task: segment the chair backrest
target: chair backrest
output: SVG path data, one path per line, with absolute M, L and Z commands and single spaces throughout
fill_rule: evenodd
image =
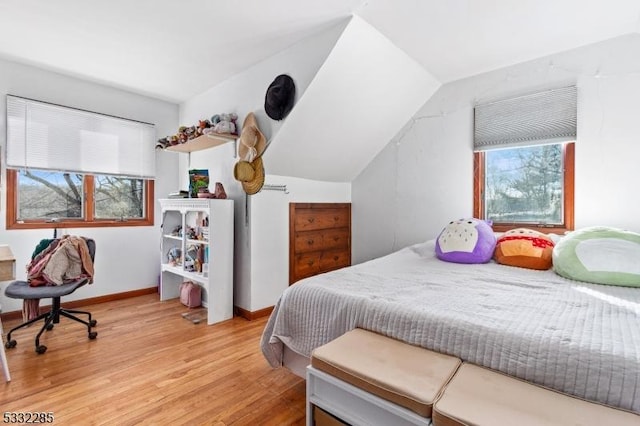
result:
M 96 261 L 95 260 L 95 255 L 96 245 L 94 240 L 90 238 L 84 237 L 83 238 L 87 245 L 92 262 Z
M 95 254 L 96 246 L 95 242 L 92 238 L 82 237 L 85 241 L 87 245 L 91 259 L 95 262 Z M 54 241 L 56 239 L 42 239 L 36 249 L 32 255 L 32 259 L 41 251 Z
M 96 261 L 95 260 L 95 255 L 96 245 L 95 241 L 91 238 L 85 237 L 81 237 L 85 240 L 92 262 Z M 36 248 L 32 255 L 32 259 L 39 253 L 52 243 L 56 239 L 42 239 L 39 244 Z

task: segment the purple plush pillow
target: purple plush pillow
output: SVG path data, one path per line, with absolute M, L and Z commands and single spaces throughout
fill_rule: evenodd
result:
M 487 263 L 493 256 L 496 244 L 496 239 L 490 222 L 474 218 L 451 221 L 443 230 L 438 237 L 436 243 L 436 256 L 441 260 L 449 262 L 470 264 L 475 263 Z

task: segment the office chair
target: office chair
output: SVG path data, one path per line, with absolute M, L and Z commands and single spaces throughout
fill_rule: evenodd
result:
M 94 340 L 97 336 L 97 332 L 90 330 L 97 325 L 90 312 L 62 308 L 60 301 L 61 297 L 72 293 L 76 290 L 89 282 L 89 278 L 83 278 L 78 280 L 60 285 L 31 287 L 27 281 L 13 281 L 5 290 L 5 295 L 11 298 L 18 299 L 42 299 L 51 298 L 52 302 L 50 311 L 42 314 L 15 327 L 8 332 L 5 347 L 9 349 L 13 348 L 17 345 L 16 341 L 11 339 L 11 334 L 15 331 L 41 320 L 45 321 L 35 339 L 35 351 L 39 354 L 44 354 L 48 348 L 40 343 L 40 338 L 43 332 L 52 330 L 55 324 L 59 323 L 60 315 L 81 323 L 87 326 L 88 334 L 89 339 Z M 96 245 L 93 239 L 85 238 L 92 262 L 94 261 Z M 88 315 L 88 322 L 74 315 L 75 314 Z

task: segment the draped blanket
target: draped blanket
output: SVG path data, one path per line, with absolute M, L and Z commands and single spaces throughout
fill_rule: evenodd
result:
M 92 282 L 94 270 L 88 247 L 85 240 L 81 237 L 66 235 L 58 239 L 52 240 L 50 244 L 35 255 L 31 262 L 27 266 L 27 278 L 31 286 L 48 285 L 60 285 L 66 282 L 74 281 L 83 278 L 89 278 L 89 282 Z
M 93 282 L 94 269 L 93 264 L 86 241 L 81 237 L 66 235 L 59 239 L 47 240 L 42 240 L 34 252 L 31 262 L 27 266 L 27 279 L 30 286 L 59 285 L 88 277 L 89 284 Z M 39 299 L 23 299 L 22 320 L 27 321 L 39 315 Z
M 282 365 L 284 344 L 297 353 L 308 357 L 313 349 L 330 341 L 351 329 L 359 327 L 443 353 L 454 355 L 466 361 L 491 368 L 522 379 L 583 398 L 631 410 L 640 413 L 640 289 L 590 284 L 567 280 L 550 271 L 537 271 L 495 264 L 466 265 L 443 262 L 434 257 L 434 240 L 361 264 L 305 279 L 288 288 L 280 297 L 263 332 L 261 347 L 266 358 L 273 367 Z

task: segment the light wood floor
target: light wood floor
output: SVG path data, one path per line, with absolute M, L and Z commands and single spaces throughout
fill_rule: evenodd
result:
M 97 320 L 98 338 L 91 341 L 82 325 L 64 318 L 52 331 L 45 332 L 40 342 L 49 348 L 44 355 L 35 354 L 33 338 L 41 326 L 30 326 L 11 335 L 18 343 L 16 348 L 6 350 L 12 378 L 11 383 L 0 383 L 0 412 L 54 412 L 56 425 L 79 425 L 92 424 L 125 425 L 151 424 L 156 425 L 182 424 L 237 425 L 303 425 L 305 416 L 305 381 L 282 368 L 271 369 L 260 352 L 259 340 L 267 318 L 252 321 L 236 318 L 216 325 L 194 324 L 182 318 L 181 313 L 188 311 L 177 301 L 160 302 L 157 295 L 148 295 L 130 299 L 87 306 Z M 5 333 L 20 321 L 8 321 L 3 324 Z

